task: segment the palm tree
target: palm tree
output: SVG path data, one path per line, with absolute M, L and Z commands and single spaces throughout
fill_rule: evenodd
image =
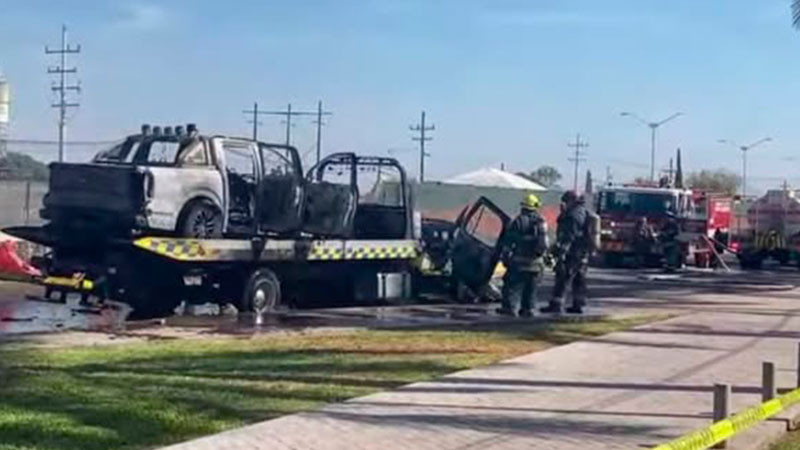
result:
M 793 0 L 792 3 L 792 7 L 791 5 L 792 10 L 793 26 L 796 28 L 800 29 L 800 0 Z

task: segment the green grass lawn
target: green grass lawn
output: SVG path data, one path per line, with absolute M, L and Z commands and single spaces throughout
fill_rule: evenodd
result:
M 785 434 L 782 439 L 772 446 L 771 445 L 770 450 L 800 450 L 800 432 L 795 431 Z
M 0 349 L 0 449 L 72 449 L 149 448 L 184 440 L 366 394 L 476 366 L 588 337 L 595 336 L 663 318 L 656 316 L 642 316 L 623 320 L 556 324 L 545 326 L 519 322 L 460 329 L 377 331 L 219 339 L 199 339 L 55 349 L 19 347 Z

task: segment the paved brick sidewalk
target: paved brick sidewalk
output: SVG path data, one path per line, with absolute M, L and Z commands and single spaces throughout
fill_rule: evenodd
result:
M 513 359 L 493 366 L 456 373 L 432 382 L 417 383 L 392 391 L 363 397 L 312 412 L 288 416 L 170 447 L 171 450 L 202 449 L 383 449 L 602 449 L 647 448 L 709 423 L 712 384 L 719 381 L 734 384 L 733 411 L 758 403 L 761 361 L 775 361 L 781 387 L 791 387 L 795 381 L 797 345 L 800 340 L 800 294 L 759 292 L 747 295 L 696 295 L 672 306 L 691 309 L 692 313 L 666 321 Z M 785 422 L 773 419 L 736 438 L 731 448 L 759 448 L 785 430 Z

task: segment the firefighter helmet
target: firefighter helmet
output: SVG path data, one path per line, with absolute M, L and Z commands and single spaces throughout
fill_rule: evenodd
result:
M 537 210 L 540 206 L 540 201 L 538 197 L 534 194 L 527 194 L 521 203 L 521 208 L 529 210 Z

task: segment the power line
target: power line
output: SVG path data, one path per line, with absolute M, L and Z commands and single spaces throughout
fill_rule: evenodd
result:
M 79 54 L 81 50 L 79 43 L 76 47 L 72 47 L 68 44 L 67 37 L 67 29 L 66 25 L 62 25 L 61 36 L 61 44 L 59 49 L 51 49 L 45 46 L 45 54 L 58 54 L 60 59 L 59 65 L 48 68 L 48 74 L 56 74 L 58 77 L 58 83 L 50 88 L 51 90 L 58 93 L 59 101 L 51 106 L 59 109 L 58 134 L 58 149 L 59 153 L 58 158 L 59 162 L 64 162 L 64 146 L 66 119 L 67 109 L 78 107 L 80 103 L 67 101 L 67 91 L 71 91 L 80 92 L 80 84 L 69 84 L 67 80 L 67 74 L 74 74 L 78 72 L 75 67 L 67 68 L 67 54 Z
M 567 143 L 568 147 L 574 148 L 574 156 L 567 159 L 574 163 L 574 188 L 573 188 L 576 193 L 578 192 L 578 178 L 579 168 L 580 162 L 587 160 L 581 156 L 584 149 L 589 147 L 589 143 L 581 140 L 581 136 L 579 132 L 576 136 L 576 139 L 574 143 Z
M 331 112 L 322 111 L 322 104 L 320 100 L 317 111 L 293 111 L 291 102 L 287 105 L 287 109 L 282 111 L 262 111 L 258 109 L 258 104 L 255 102 L 253 110 L 244 110 L 242 113 L 252 115 L 252 119 L 248 123 L 253 123 L 253 138 L 257 141 L 258 133 L 258 119 L 259 115 L 272 115 L 283 116 L 286 125 L 285 134 L 285 145 L 291 145 L 291 136 L 292 118 L 296 116 L 317 116 L 317 134 L 318 146 L 321 146 L 321 130 L 322 122 L 321 117 L 331 115 Z
M 58 144 L 58 141 L 49 140 L 27 139 L 9 139 L 5 141 L 11 144 L 19 144 L 42 145 L 51 145 Z M 80 145 L 88 146 L 95 145 L 108 145 L 115 144 L 119 142 L 119 140 L 108 140 L 106 141 L 72 141 L 63 143 L 65 146 Z
M 431 155 L 425 152 L 425 143 L 434 139 L 432 137 L 426 136 L 426 132 L 435 130 L 435 125 L 426 126 L 426 115 L 425 111 L 421 111 L 421 119 L 419 124 L 408 127 L 412 131 L 419 132 L 419 136 L 413 136 L 411 140 L 420 142 L 420 183 L 424 182 L 424 176 L 425 158 Z

